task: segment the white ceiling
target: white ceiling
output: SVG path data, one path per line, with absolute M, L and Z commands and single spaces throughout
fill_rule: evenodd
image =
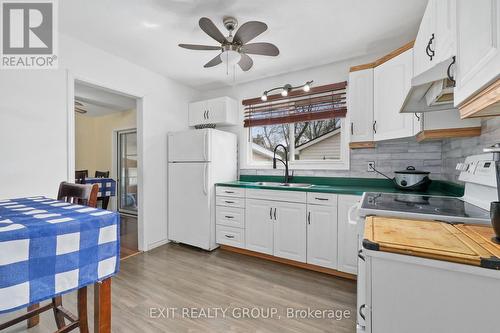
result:
M 75 100 L 82 104 L 79 108 L 87 111 L 86 116 L 96 117 L 129 110 L 136 108 L 136 100 L 132 98 L 125 96 L 100 88 L 78 82 L 75 82 Z
M 211 89 L 339 61 L 371 53 L 390 50 L 414 39 L 426 5 L 426 0 L 211 0 L 65 0 L 59 2 L 61 31 L 92 45 L 198 89 Z M 227 32 L 222 24 L 222 17 L 228 15 L 235 16 L 241 24 L 250 20 L 264 21 L 269 29 L 252 42 L 266 41 L 276 44 L 282 53 L 277 57 L 252 56 L 255 66 L 248 72 L 244 73 L 238 67 L 234 80 L 233 75 L 226 75 L 226 69 L 223 64 L 206 70 L 203 65 L 215 56 L 218 51 L 195 51 L 178 48 L 177 43 L 218 45 L 198 27 L 198 19 L 203 16 L 210 17 L 223 33 Z

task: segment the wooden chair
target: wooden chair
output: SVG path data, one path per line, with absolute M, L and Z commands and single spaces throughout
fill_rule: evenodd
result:
M 95 171 L 95 178 L 108 178 L 110 173 L 109 171 Z
M 102 201 L 102 209 L 107 209 L 107 208 L 109 204 L 110 197 L 108 196 L 103 196 L 105 197 L 100 197 L 99 196 L 98 201 Z M 95 178 L 108 178 L 110 173 L 109 171 L 95 171 Z
M 34 304 L 28 307 L 28 313 L 0 325 L 0 331 L 25 320 L 27 320 L 27 327 L 31 328 L 39 324 L 39 314 L 51 309 L 53 310 L 58 332 L 68 332 L 79 327 L 81 333 L 88 333 L 87 310 L 87 288 L 83 287 L 78 290 L 78 318 L 62 306 L 62 296 L 55 296 L 50 303 L 40 307 L 40 304 Z M 74 184 L 66 182 L 62 182 L 59 187 L 57 199 L 67 202 L 72 203 L 85 205 L 91 207 L 96 207 L 98 188 L 97 184 L 90 185 L 78 184 Z M 70 322 L 67 326 L 64 318 L 67 318 Z
M 77 170 L 79 171 L 75 171 L 75 182 L 78 184 L 85 184 L 85 180 L 88 176 L 88 170 Z

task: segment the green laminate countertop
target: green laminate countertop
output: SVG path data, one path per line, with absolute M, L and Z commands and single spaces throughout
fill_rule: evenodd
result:
M 395 188 L 393 182 L 387 179 L 363 178 L 331 177 L 315 177 L 295 176 L 291 182 L 294 183 L 302 183 L 313 184 L 309 187 L 289 187 L 267 186 L 256 185 L 255 182 L 283 182 L 283 176 L 260 176 L 242 175 L 239 181 L 234 181 L 219 183 L 215 184 L 218 186 L 223 186 L 247 188 L 292 191 L 332 193 L 342 194 L 361 195 L 365 192 L 400 193 L 411 194 L 417 194 L 459 197 L 463 195 L 464 189 L 462 185 L 453 182 L 434 180 L 426 192 L 406 191 Z

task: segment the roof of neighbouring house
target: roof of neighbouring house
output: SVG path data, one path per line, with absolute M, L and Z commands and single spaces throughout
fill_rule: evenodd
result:
M 257 153 L 268 157 L 271 158 L 275 157 L 274 156 L 273 152 L 253 142 L 252 143 L 252 150 Z
M 307 148 L 320 142 L 335 135 L 340 134 L 340 128 L 336 129 L 321 135 L 316 138 L 312 140 L 295 147 L 295 149 L 299 151 L 303 149 Z

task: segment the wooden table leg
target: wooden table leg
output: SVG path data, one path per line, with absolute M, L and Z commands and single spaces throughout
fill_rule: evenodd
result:
M 94 283 L 94 333 L 111 333 L 111 278 L 108 278 L 100 282 Z
M 27 328 L 31 328 L 37 326 L 39 323 L 40 318 L 39 315 L 35 315 L 27 320 Z M 38 303 L 36 304 L 30 305 L 27 310 L 29 312 L 32 310 L 38 309 L 39 308 L 39 304 Z

